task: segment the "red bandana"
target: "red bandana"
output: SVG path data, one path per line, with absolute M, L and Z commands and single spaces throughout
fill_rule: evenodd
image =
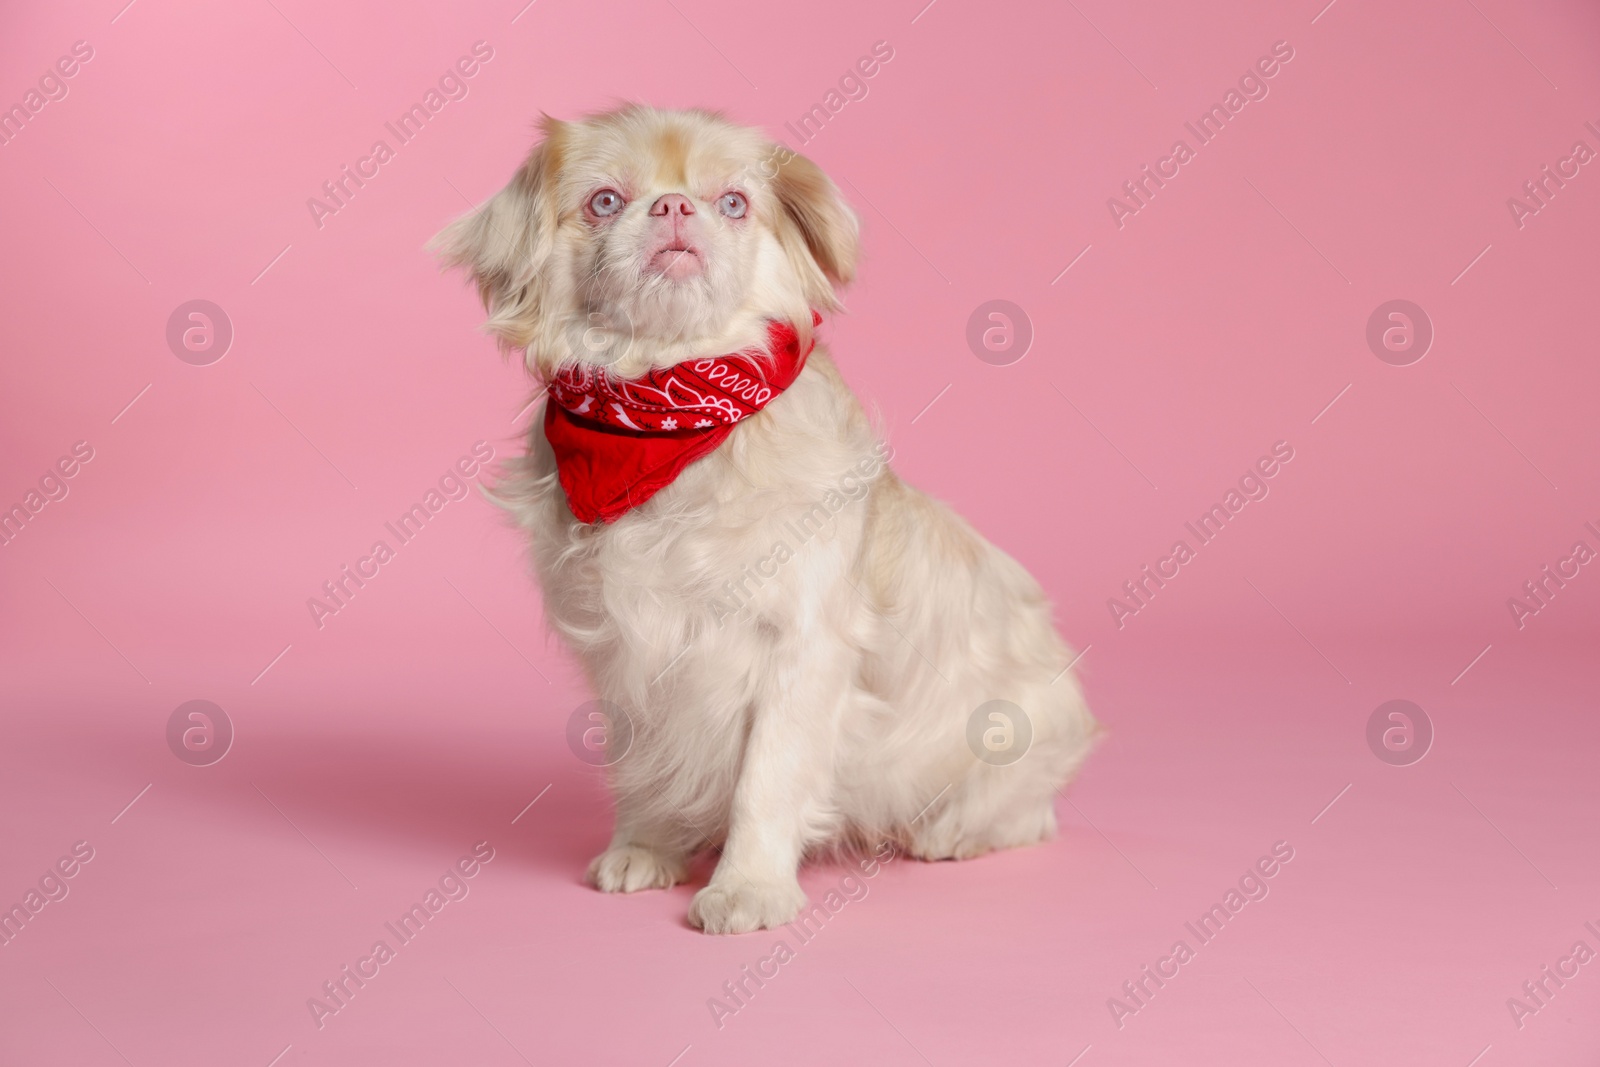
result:
M 796 333 L 787 323 L 773 322 L 768 331 L 774 366 L 766 372 L 753 351 L 689 360 L 628 380 L 613 380 L 600 368 L 580 363 L 563 368 L 550 382 L 544 429 L 557 461 L 559 479 L 573 514 L 583 523 L 612 522 L 665 488 L 692 462 L 712 452 L 740 421 L 758 412 L 797 378 L 813 345 L 801 351 Z

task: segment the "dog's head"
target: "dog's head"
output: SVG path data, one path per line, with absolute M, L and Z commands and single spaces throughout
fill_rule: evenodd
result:
M 732 351 L 764 342 L 769 318 L 789 322 L 805 339 L 812 328 L 811 310 L 836 310 L 835 287 L 851 280 L 857 251 L 857 221 L 833 184 L 814 164 L 753 130 L 703 111 L 665 111 L 629 106 L 573 122 L 542 120 L 543 137 L 505 189 L 438 235 L 433 244 L 448 264 L 468 267 L 490 314 L 488 328 L 507 348 L 526 349 L 528 368 L 544 376 L 570 360 L 605 365 L 623 377 L 708 352 Z

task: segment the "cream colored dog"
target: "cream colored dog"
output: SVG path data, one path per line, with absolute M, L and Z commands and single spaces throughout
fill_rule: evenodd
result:
M 1050 607 L 1029 574 L 945 507 L 902 482 L 885 465 L 886 450 L 825 350 L 818 346 L 793 384 L 650 499 L 612 523 L 588 525 L 573 517 L 540 424 L 495 493 L 530 535 L 549 621 L 577 654 L 595 691 L 630 717 L 632 746 L 610 769 L 618 807 L 613 841 L 588 869 L 587 880 L 606 892 L 668 887 L 686 880 L 693 855 L 709 845 L 722 851 L 709 883 L 693 896 L 688 920 L 709 933 L 743 932 L 791 921 L 806 902 L 796 872 L 808 852 L 891 843 L 924 860 L 960 858 L 1049 839 L 1055 832 L 1054 795 L 1086 758 L 1098 729 L 1067 669 L 1072 656 L 1052 628 Z M 835 288 L 851 281 L 857 254 L 858 224 L 831 181 L 810 161 L 714 114 L 629 107 L 574 122 L 543 121 L 544 136 L 504 190 L 435 239 L 445 260 L 471 270 L 490 313 L 487 328 L 543 382 L 574 360 L 598 365 L 621 380 L 697 357 L 762 348 L 771 321 L 787 322 L 808 343 L 813 313 L 839 310 Z

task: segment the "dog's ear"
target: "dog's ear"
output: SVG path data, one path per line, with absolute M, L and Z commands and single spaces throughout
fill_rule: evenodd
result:
M 846 285 L 853 279 L 859 244 L 859 226 L 855 215 L 844 201 L 835 185 L 815 164 L 804 157 L 779 148 L 782 160 L 771 183 L 787 220 L 793 227 L 806 252 L 824 277 L 816 280 L 822 291 L 808 293 L 814 307 L 835 308 L 837 302 L 829 284 Z M 790 243 L 790 236 L 780 228 L 780 236 Z
M 532 338 L 541 309 L 542 282 L 553 250 L 557 215 L 552 189 L 560 167 L 565 135 L 565 125 L 545 115 L 539 125 L 545 135 L 503 190 L 472 212 L 454 221 L 428 244 L 448 267 L 464 266 L 470 271 L 489 316 L 486 327 L 505 347 L 525 347 Z

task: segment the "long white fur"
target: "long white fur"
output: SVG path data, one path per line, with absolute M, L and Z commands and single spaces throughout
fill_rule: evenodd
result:
M 721 848 L 714 874 L 692 901 L 689 920 L 708 932 L 743 932 L 791 921 L 806 902 L 795 873 L 808 852 L 891 842 L 920 859 L 964 858 L 1053 836 L 1055 790 L 1075 774 L 1099 730 L 1083 701 L 1041 589 L 1021 567 L 944 506 L 900 481 L 883 463 L 884 445 L 820 344 L 794 385 L 658 494 L 611 525 L 586 526 L 572 516 L 556 477 L 554 459 L 536 417 L 525 456 L 510 463 L 496 495 L 529 534 L 549 622 L 577 655 L 596 694 L 626 709 L 634 726 L 631 750 L 610 769 L 618 809 L 613 839 L 586 875 L 602 891 L 633 891 L 682 883 L 697 851 Z M 567 124 L 544 120 L 545 139 L 505 190 L 436 239 L 445 260 L 470 268 L 491 312 L 489 328 L 541 378 L 568 359 L 593 359 L 621 375 L 761 343 L 767 319 L 785 319 L 809 334 L 809 309 L 837 310 L 833 287 L 850 280 L 856 255 L 856 221 L 833 185 L 808 161 L 717 115 L 630 107 Z M 648 204 L 672 191 L 699 205 L 705 274 L 677 284 L 646 273 L 643 249 Z M 1001 767 L 977 760 L 966 741 L 969 717 L 996 698 L 1015 702 L 1032 722 L 1033 744 L 1021 761 Z M 629 206 L 606 228 L 585 219 L 582 204 L 601 186 L 624 190 Z M 742 225 L 720 218 L 711 203 L 731 187 L 747 194 L 751 211 Z M 603 352 L 572 340 L 601 323 Z

